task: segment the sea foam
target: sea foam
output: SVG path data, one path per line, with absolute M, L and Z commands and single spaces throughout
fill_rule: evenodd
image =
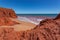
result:
M 33 18 L 32 17 L 33 20 L 30 20 L 32 19 L 25 17 L 21 17 L 19 15 L 17 19 L 21 21 L 29 22 L 37 25 L 37 24 L 41 23 L 39 22 L 43 20 L 44 19 L 39 19 L 35 18 L 36 19 Z M 35 19 L 37 20 L 35 21 L 34 22 Z

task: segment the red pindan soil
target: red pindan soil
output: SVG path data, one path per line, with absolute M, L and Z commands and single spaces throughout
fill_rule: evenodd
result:
M 14 30 L 14 27 L 0 27 L 0 40 L 60 40 L 60 13 L 56 18 L 52 19 L 47 19 L 43 20 L 37 25 L 32 29 L 23 31 L 19 30 L 21 31 L 18 31 Z M 2 8 L 0 8 L 0 26 L 5 26 L 3 25 L 7 26 L 11 26 L 11 23 L 13 25 L 14 23 L 14 25 L 18 23 L 18 22 L 12 20 L 9 18 L 14 18 L 12 19 L 17 18 L 16 14 L 15 13 L 12 9 Z M 21 23 L 27 26 L 24 26 L 24 27 L 29 26 L 30 29 L 30 25 L 34 26 L 30 23 L 21 22 L 20 24 L 23 29 L 23 26 L 22 27 Z M 27 25 L 27 24 L 28 24 L 29 25 Z

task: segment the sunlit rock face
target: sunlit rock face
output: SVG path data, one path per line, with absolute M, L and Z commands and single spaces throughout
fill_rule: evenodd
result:
M 60 14 L 58 15 L 57 16 L 55 19 L 60 19 Z
M 44 40 L 60 40 L 60 14 L 55 19 L 46 19 L 41 21 L 39 25 L 34 29 L 39 30 L 39 31 L 42 34 Z M 42 37 L 40 36 L 39 38 Z M 39 34 L 40 35 L 40 34 Z M 41 39 L 42 40 L 42 39 Z
M 5 25 L 8 26 L 9 25 L 9 26 L 12 25 L 13 26 L 13 24 L 15 25 L 16 24 L 18 23 L 12 20 L 10 18 L 17 18 L 17 16 L 16 16 L 15 12 L 12 9 L 0 8 L 0 40 L 60 40 L 60 14 L 55 19 L 46 19 L 41 21 L 38 25 L 35 26 L 33 29 L 27 30 L 26 31 L 21 31 L 21 30 L 19 31 L 14 30 L 14 27 L 1 27 L 2 26 Z M 33 25 L 29 23 L 25 24 L 24 22 L 21 22 L 21 24 L 20 24 L 23 29 L 23 26 L 26 27 L 27 24 L 30 27 L 30 25 Z M 23 23 L 25 24 L 24 26 Z M 22 25 L 21 25 L 22 24 Z M 28 24 L 29 24 L 29 25 Z M 23 25 L 23 26 L 22 26 Z M 33 27 L 33 26 L 32 26 Z M 17 27 L 16 27 L 17 28 Z M 19 28 L 19 27 L 18 27 Z
M 46 19 L 42 21 L 41 22 L 39 25 L 34 28 L 30 30 L 24 31 L 15 31 L 14 28 L 6 28 L 8 27 L 4 28 L 0 28 L 0 32 L 1 36 L 0 35 L 1 38 L 0 39 L 3 40 L 60 40 L 60 17 L 59 20 L 50 19 Z
M 17 22 L 12 21 L 10 18 L 17 18 L 16 14 L 15 14 L 14 10 L 6 8 L 0 8 L 0 26 L 7 25 L 13 25 L 17 23 Z
M 5 16 L 6 17 L 17 18 L 16 14 L 13 9 L 4 8 L 0 8 L 0 15 L 1 17 Z

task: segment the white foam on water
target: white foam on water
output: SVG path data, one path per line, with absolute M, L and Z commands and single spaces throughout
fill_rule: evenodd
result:
M 42 21 L 44 19 L 37 19 L 37 21 Z
M 18 17 L 18 20 L 28 22 L 32 23 L 37 25 L 38 23 L 39 25 L 40 21 L 44 20 L 42 19 L 37 19 L 38 22 L 33 21 L 26 17 Z M 33 19 L 33 18 L 32 17 L 32 19 Z

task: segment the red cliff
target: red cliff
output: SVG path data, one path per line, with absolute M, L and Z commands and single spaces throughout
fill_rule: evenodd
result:
M 35 28 L 37 32 L 37 30 L 39 30 L 38 33 L 40 32 L 40 34 L 37 35 L 40 35 L 42 34 L 43 38 L 42 36 L 42 39 L 40 39 L 41 37 L 41 36 L 38 38 L 41 40 L 45 39 L 43 40 L 60 40 L 60 14 L 54 19 L 46 19 L 41 21 L 39 25 Z
M 56 19 L 60 19 L 60 14 L 55 18 Z
M 46 19 L 42 21 L 41 22 L 38 27 L 37 25 L 36 28 L 33 29 L 28 31 L 15 31 L 14 28 L 0 28 L 0 40 L 60 40 L 60 19 L 58 20 L 54 19 L 56 20 L 50 19 Z
M 16 14 L 15 13 L 12 9 L 2 8 L 0 8 L 0 26 L 7 25 L 13 25 L 17 23 L 17 22 L 12 21 L 10 18 L 17 18 Z
M 0 16 L 4 16 L 13 18 L 17 18 L 16 14 L 13 9 L 1 8 L 0 9 Z
M 2 27 L 0 28 L 0 40 L 60 40 L 60 14 L 55 19 L 45 19 L 45 20 L 42 20 L 38 26 L 35 27 L 35 28 L 27 31 L 15 31 L 14 28 L 11 28 L 10 27 L 9 28 L 7 27 L 7 28 L 3 28 Z M 9 25 L 13 23 L 13 24 L 16 24 L 14 23 L 15 21 L 14 22 L 11 19 L 9 19 L 11 17 L 11 18 L 16 18 L 15 13 L 13 12 L 8 11 L 8 9 L 5 10 L 5 8 L 0 9 L 2 10 L 4 9 L 4 11 L 0 11 L 0 25 L 2 25 L 5 24 L 8 25 L 9 24 Z M 10 12 L 10 17 L 9 14 L 7 13 Z M 5 11 L 7 10 L 8 12 Z M 12 13 L 14 14 L 12 15 Z M 1 16 L 1 15 L 3 15 Z M 10 9 L 9 9 L 10 10 Z M 12 11 L 12 10 L 11 10 Z M 6 12 L 6 13 L 5 12 Z M 8 15 L 7 15 L 8 14 Z M 13 15 L 14 15 L 14 16 Z M 8 16 L 8 17 L 7 16 Z M 58 20 L 57 20 L 58 19 Z M 10 23 L 10 24 L 9 23 Z

